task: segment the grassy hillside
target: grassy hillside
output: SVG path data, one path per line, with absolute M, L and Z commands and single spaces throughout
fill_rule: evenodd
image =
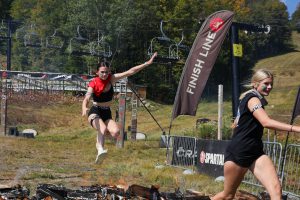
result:
M 95 132 L 88 124 L 86 118 L 81 117 L 81 105 L 82 97 L 73 97 L 69 95 L 55 95 L 50 97 L 41 95 L 36 96 L 32 94 L 26 95 L 19 95 L 15 94 L 9 97 L 8 106 L 8 121 L 11 126 L 17 126 L 20 131 L 26 128 L 35 128 L 39 134 L 35 139 L 30 139 L 0 136 L 0 185 L 12 185 L 19 184 L 27 186 L 34 192 L 38 183 L 48 183 L 61 184 L 67 187 L 76 187 L 85 185 L 100 184 L 126 185 L 139 184 L 148 187 L 155 184 L 161 186 L 160 191 L 173 191 L 177 187 L 194 189 L 208 195 L 216 193 L 222 189 L 223 184 L 215 182 L 212 178 L 200 174 L 188 175 L 182 175 L 182 170 L 165 166 L 166 150 L 158 148 L 159 141 L 162 131 L 143 106 L 138 109 L 138 131 L 147 134 L 147 140 L 138 142 L 126 141 L 124 149 L 116 149 L 114 142 L 107 137 L 106 144 L 109 151 L 104 163 L 98 165 L 94 164 L 96 152 L 95 143 Z M 274 89 L 268 99 L 270 105 L 266 108 L 273 118 L 289 122 L 295 98 L 300 82 L 300 52 L 296 51 L 285 54 L 261 60 L 254 68 L 267 68 L 275 73 Z M 201 118 L 217 119 L 217 102 L 201 102 L 198 109 L 197 116 L 180 116 L 173 121 L 171 134 L 176 135 L 185 135 L 195 129 L 196 119 Z M 151 101 L 149 110 L 167 134 L 173 105 L 162 105 Z M 224 109 L 224 123 L 230 126 L 231 102 L 225 102 Z M 300 49 L 300 34 L 292 34 L 296 50 Z M 130 109 L 128 105 L 126 116 L 126 129 L 130 122 Z M 292 135 L 292 140 L 299 140 Z M 162 164 L 163 168 L 156 168 Z M 297 118 L 296 123 L 300 124 Z
M 300 34 L 294 32 L 292 36 L 293 42 L 295 46 L 295 51 L 281 55 L 273 57 L 268 58 L 261 60 L 256 64 L 255 69 L 260 68 L 265 68 L 270 70 L 274 73 L 275 77 L 274 82 L 274 88 L 271 93 L 267 98 L 269 102 L 267 109 L 271 116 L 275 118 L 283 121 L 289 123 L 291 119 L 291 116 L 297 93 L 300 86 Z M 299 119 L 297 119 L 295 123 L 299 123 Z

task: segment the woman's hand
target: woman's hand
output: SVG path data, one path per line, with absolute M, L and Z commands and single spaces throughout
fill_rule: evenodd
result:
M 148 65 L 152 64 L 154 59 L 157 55 L 157 52 L 155 52 L 150 59 L 146 62 L 144 63 L 147 65 Z
M 86 116 L 89 110 L 88 108 L 83 108 L 82 111 L 82 116 Z
M 300 126 L 294 126 L 294 124 L 291 128 L 292 130 L 290 131 L 295 132 L 296 132 L 300 133 Z

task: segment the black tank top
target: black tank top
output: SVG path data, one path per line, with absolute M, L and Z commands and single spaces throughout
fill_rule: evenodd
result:
M 114 90 L 112 84 L 110 88 L 107 92 L 103 92 L 98 96 L 96 96 L 94 92 L 93 95 L 93 101 L 96 102 L 102 103 L 103 102 L 108 102 L 112 100 L 114 92 Z
M 233 136 L 231 141 L 227 148 L 227 151 L 235 155 L 240 155 L 238 156 L 246 157 L 250 155 L 263 155 L 263 144 L 262 139 L 263 131 L 263 127 L 258 120 L 254 117 L 252 112 L 248 108 L 248 101 L 253 97 L 259 98 L 264 109 L 265 104 L 267 106 L 267 102 L 257 91 L 253 91 L 246 94 L 245 96 L 240 102 L 238 110 L 238 122 L 237 126 L 234 130 Z

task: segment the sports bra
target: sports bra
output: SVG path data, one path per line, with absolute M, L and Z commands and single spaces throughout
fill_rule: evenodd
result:
M 114 89 L 112 85 L 111 85 L 110 89 L 108 91 L 104 92 L 102 92 L 98 97 L 94 92 L 93 95 L 93 101 L 96 102 L 102 103 L 103 102 L 108 102 L 112 100 L 114 92 Z

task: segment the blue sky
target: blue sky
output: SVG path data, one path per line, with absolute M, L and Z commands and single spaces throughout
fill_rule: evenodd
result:
M 288 11 L 290 16 L 291 18 L 291 16 L 296 9 L 297 6 L 300 2 L 300 0 L 280 0 L 285 3 L 288 9 Z

